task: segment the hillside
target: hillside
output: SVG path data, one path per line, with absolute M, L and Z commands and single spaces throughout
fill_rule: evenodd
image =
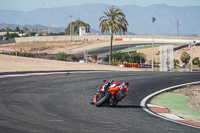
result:
M 18 27 L 26 27 L 30 30 L 36 30 L 36 29 L 40 30 L 44 30 L 48 31 L 48 26 L 38 24 L 36 25 L 29 25 L 31 24 L 27 25 L 29 24 L 24 25 L 16 24 L 12 24 L 0 23 L 0 29 L 4 28 L 5 30 L 7 27 L 13 30 L 15 30 L 17 26 Z M 64 31 L 65 27 L 50 27 L 52 33 L 55 33 L 66 32 Z
M 126 6 L 119 6 L 125 12 L 129 25 L 128 30 L 133 33 L 138 34 L 152 34 L 152 17 L 156 17 L 155 28 L 155 34 L 176 35 L 177 33 L 177 19 L 180 24 L 179 29 L 180 35 L 187 35 L 200 34 L 200 25 L 199 27 L 200 19 L 200 6 L 179 7 L 164 5 L 154 5 L 146 7 L 142 7 L 131 5 Z M 0 23 L 14 24 L 27 25 L 25 24 L 34 25 L 42 25 L 54 27 L 65 27 L 69 24 L 70 20 L 70 15 L 73 15 L 72 21 L 79 19 L 89 24 L 92 29 L 99 30 L 99 18 L 104 14 L 102 13 L 108 9 L 109 5 L 101 4 L 83 4 L 85 5 L 73 6 L 69 6 L 53 8 L 41 8 L 31 11 L 27 12 L 6 10 L 0 10 Z

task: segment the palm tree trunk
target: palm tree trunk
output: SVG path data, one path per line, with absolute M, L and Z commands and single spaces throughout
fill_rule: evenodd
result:
M 109 53 L 109 65 L 111 65 L 112 61 L 112 49 L 113 37 L 113 33 L 111 33 L 111 40 Z

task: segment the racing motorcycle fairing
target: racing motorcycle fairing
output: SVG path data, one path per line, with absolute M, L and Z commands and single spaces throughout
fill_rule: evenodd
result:
M 125 83 L 124 81 L 121 85 L 119 82 L 111 81 L 106 81 L 100 88 L 97 93 L 94 97 L 91 103 L 91 104 L 95 104 L 98 107 L 106 103 L 108 104 L 112 103 L 113 106 L 116 106 L 118 102 L 119 101 L 120 101 L 124 98 L 125 98 L 127 94 L 128 88 L 125 84 Z M 126 82 L 128 83 L 127 80 Z
M 110 86 L 108 91 L 113 95 L 120 89 L 118 86 L 112 87 L 114 86 Z

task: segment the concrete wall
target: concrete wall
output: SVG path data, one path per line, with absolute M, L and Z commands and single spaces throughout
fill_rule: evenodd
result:
M 3 44 L 15 43 L 15 39 L 13 38 L 6 40 L 0 40 L 0 45 Z
M 12 39 L 8 41 L 0 41 L 0 44 L 9 43 L 27 42 L 42 41 L 70 41 L 70 36 L 36 36 L 32 37 L 18 37 L 14 39 Z M 74 41 L 85 40 L 85 39 L 90 40 L 110 40 L 110 35 L 89 35 L 87 36 L 72 36 L 72 40 Z M 169 39 L 186 40 L 200 40 L 200 37 L 196 37 L 180 36 L 173 36 L 159 35 L 155 35 L 155 39 Z M 151 39 L 152 37 L 152 35 L 114 35 L 114 39 L 117 38 L 140 38 Z

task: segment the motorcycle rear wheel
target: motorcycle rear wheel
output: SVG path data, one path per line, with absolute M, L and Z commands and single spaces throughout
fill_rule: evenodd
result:
M 110 92 L 107 92 L 101 99 L 95 102 L 95 106 L 98 107 L 102 106 L 103 104 L 109 101 L 112 96 Z

